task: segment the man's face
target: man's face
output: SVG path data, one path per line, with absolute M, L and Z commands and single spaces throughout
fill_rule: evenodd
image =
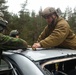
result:
M 19 35 L 16 35 L 16 38 L 19 38 Z
M 49 24 L 47 25 L 51 24 L 51 23 L 53 20 L 52 16 L 48 16 L 45 18 L 47 23 Z

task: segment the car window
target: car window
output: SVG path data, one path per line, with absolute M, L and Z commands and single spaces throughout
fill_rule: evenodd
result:
M 46 72 L 46 70 L 48 74 L 49 72 L 54 75 L 76 75 L 76 59 L 72 59 L 70 60 L 64 61 L 60 62 L 62 61 L 58 62 L 52 62 L 51 64 L 51 61 L 48 61 L 42 64 L 41 65 L 44 71 Z M 57 61 L 57 60 L 56 59 L 56 61 Z
M 2 59 L 0 59 L 0 75 L 12 75 L 12 69 L 6 61 Z
M 6 64 L 6 60 L 5 62 L 2 58 L 0 61 L 0 69 L 8 69 L 9 68 L 7 62 Z

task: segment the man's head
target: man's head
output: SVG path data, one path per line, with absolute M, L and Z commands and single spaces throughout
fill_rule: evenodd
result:
M 16 30 L 12 30 L 9 35 L 12 37 L 17 37 L 17 39 L 20 33 Z
M 54 21 L 55 18 L 59 16 L 58 15 L 55 9 L 56 8 L 50 7 L 48 7 L 44 9 L 41 13 L 42 17 L 46 19 L 47 23 L 49 24 L 53 21 Z
M 7 24 L 8 22 L 7 21 L 3 19 L 4 15 L 0 10 L 0 32 L 1 32 L 5 29 L 7 28 Z

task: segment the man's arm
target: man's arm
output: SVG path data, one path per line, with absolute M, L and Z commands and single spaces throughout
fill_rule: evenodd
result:
M 2 34 L 0 34 L 0 49 L 6 50 L 7 49 L 16 49 L 27 48 L 27 42 L 24 40 L 23 39 L 10 37 Z
M 53 31 L 48 37 L 44 39 L 39 42 L 41 45 L 41 46 L 45 48 L 58 46 L 60 44 L 65 40 L 69 32 L 69 26 L 68 25 L 60 24 L 61 25 L 57 25 L 55 29 Z

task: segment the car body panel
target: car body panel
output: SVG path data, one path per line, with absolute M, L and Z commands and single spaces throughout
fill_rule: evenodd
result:
M 24 74 L 29 75 L 31 75 L 29 74 L 34 75 L 44 75 L 34 63 L 35 62 L 33 62 L 23 55 L 18 53 L 6 55 L 8 54 L 5 52 L 4 57 L 6 59 L 11 63 L 12 63 L 13 67 L 18 71 L 16 72 L 21 72 L 18 74 L 22 75 L 26 75 Z M 32 70 L 32 68 L 33 68 L 33 69 Z
M 76 50 L 66 49 L 60 49 L 58 48 L 54 49 L 50 48 L 50 49 L 39 48 L 35 51 L 32 50 L 32 48 L 28 48 L 28 49 L 23 51 L 22 49 L 14 50 L 12 50 L 4 51 L 2 55 L 4 59 L 5 58 L 9 63 L 11 63 L 13 69 L 15 73 L 14 75 L 31 75 L 29 74 L 34 75 L 53 75 L 51 74 L 53 73 L 49 74 L 52 70 L 53 69 L 52 66 L 55 66 L 56 63 L 56 65 L 60 63 L 61 65 L 62 63 L 65 64 L 69 63 L 68 66 L 70 64 L 69 61 L 72 60 L 74 61 L 71 61 L 71 63 L 75 68 L 76 58 Z M 46 70 L 45 72 L 44 68 L 48 68 L 47 69 L 51 71 L 49 72 Z M 66 71 L 65 69 L 66 74 L 68 71 L 66 73 Z M 74 60 L 75 58 L 75 62 Z M 62 64 L 61 66 L 63 66 Z M 62 69 L 61 67 L 60 69 Z M 57 69 L 57 66 L 56 67 Z
M 22 53 L 23 54 L 29 58 L 30 58 L 35 61 L 37 61 L 45 59 L 47 59 L 51 58 L 49 59 L 61 57 L 59 58 L 64 57 L 66 56 L 67 58 L 70 54 L 70 56 L 73 55 L 71 56 L 76 55 L 76 50 L 64 49 L 48 49 L 50 50 L 46 49 L 48 50 L 42 49 L 43 50 L 38 49 L 37 51 L 31 51 L 33 50 L 28 51 L 28 50 Z

